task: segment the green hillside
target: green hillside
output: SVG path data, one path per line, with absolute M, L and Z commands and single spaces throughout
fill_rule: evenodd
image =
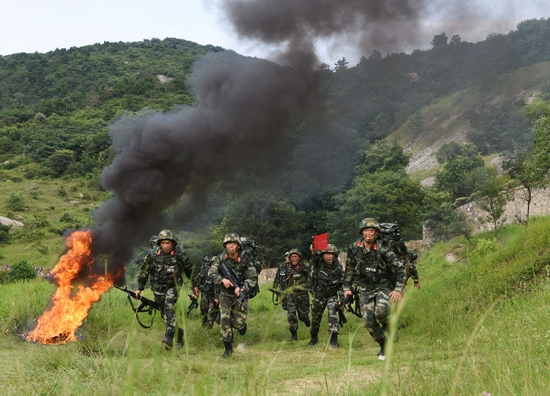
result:
M 0 302 L 0 384 L 5 394 L 159 394 L 219 395 L 224 394 L 320 394 L 376 395 L 380 394 L 447 395 L 515 394 L 530 395 L 545 394 L 550 380 L 548 351 L 550 322 L 545 303 L 550 297 L 548 271 L 549 267 L 550 217 L 532 219 L 528 228 L 516 225 L 503 228 L 500 242 L 495 242 L 490 234 L 477 235 L 470 243 L 460 238 L 436 245 L 421 254 L 418 264 L 422 289 L 417 290 L 409 286 L 399 319 L 394 315 L 392 322 L 404 325 L 388 359 L 384 363 L 376 359 L 377 346 L 370 338 L 360 320 L 348 314 L 348 322 L 341 330 L 339 350 L 328 348 L 328 335 L 323 330 L 319 346 L 306 347 L 309 337 L 307 329 L 300 327 L 297 343 L 289 343 L 286 317 L 281 309 L 272 305 L 270 293 L 264 290 L 250 302 L 253 312 L 248 317 L 248 334 L 236 338 L 238 349 L 230 359 L 221 359 L 222 348 L 217 325 L 211 330 L 202 329 L 196 312 L 186 322 L 186 347 L 180 351 L 167 352 L 161 349 L 162 323 L 158 316 L 151 330 L 141 329 L 134 320 L 124 294 L 113 288 L 93 307 L 78 334 L 79 341 L 63 345 L 41 345 L 23 341 L 16 334 L 23 334 L 48 305 L 53 286 L 42 280 L 1 286 L 5 296 Z M 179 315 L 182 319 L 188 301 L 181 299 Z M 320 328 L 326 329 L 326 314 Z M 452 254 L 456 261 L 447 260 Z

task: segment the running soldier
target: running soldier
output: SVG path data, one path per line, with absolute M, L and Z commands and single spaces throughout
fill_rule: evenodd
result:
M 365 218 L 360 222 L 359 233 L 362 237 L 348 247 L 343 289 L 345 298 L 352 294 L 352 286 L 357 285 L 359 290 L 359 296 L 362 316 L 366 327 L 369 333 L 380 346 L 380 350 L 377 355 L 380 360 L 386 359 L 384 350 L 386 339 L 385 333 L 388 323 L 390 302 L 397 302 L 401 300 L 406 273 L 404 265 L 400 258 L 392 251 L 383 245 L 382 241 L 377 239 L 380 229 L 379 223 L 371 218 Z
M 287 293 L 286 297 L 287 301 L 287 315 L 291 336 L 287 341 L 297 341 L 298 319 L 302 321 L 306 327 L 310 327 L 309 310 L 309 278 L 310 266 L 303 261 L 303 257 L 301 253 L 298 249 L 292 249 L 289 251 L 290 265 L 290 270 L 285 279 Z
M 156 240 L 157 246 L 151 249 L 149 253 L 144 259 L 138 279 L 138 287 L 135 293 L 138 297 L 144 289 L 149 277 L 155 300 L 159 307 L 166 326 L 165 335 L 161 342 L 167 350 L 172 349 L 173 340 L 177 321 L 175 307 L 178 297 L 178 288 L 182 283 L 183 279 L 182 275 L 185 273 L 186 277 L 191 280 L 193 289 L 192 293 L 198 297 L 199 290 L 195 275 L 195 267 L 191 262 L 185 251 L 176 245 L 178 241 L 171 230 L 162 230 Z M 184 333 L 182 328 L 178 328 L 177 343 L 177 349 L 183 348 L 183 337 Z
M 227 358 L 233 354 L 233 328 L 238 330 L 240 335 L 244 335 L 247 330 L 246 318 L 248 305 L 246 299 L 254 297 L 258 279 L 258 275 L 252 258 L 241 247 L 241 241 L 238 235 L 234 233 L 225 235 L 223 243 L 225 250 L 213 259 L 211 267 L 208 274 L 215 286 L 220 286 L 219 302 L 220 320 L 220 335 L 225 347 L 222 356 Z M 229 279 L 233 274 L 237 275 L 233 282 Z M 241 299 L 243 293 L 246 300 Z
M 311 268 L 312 291 L 313 295 L 312 308 L 312 322 L 310 331 L 311 339 L 307 346 L 315 346 L 318 342 L 318 334 L 323 313 L 326 307 L 328 312 L 328 329 L 330 336 L 330 346 L 333 348 L 338 348 L 339 321 L 338 310 L 338 294 L 342 288 L 344 270 L 338 261 L 338 250 L 334 245 L 329 244 L 327 249 L 319 252 L 319 255 L 313 245 L 310 248 L 313 256 Z

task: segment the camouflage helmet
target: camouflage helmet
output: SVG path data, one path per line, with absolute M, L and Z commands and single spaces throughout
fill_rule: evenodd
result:
M 380 226 L 378 222 L 372 218 L 364 218 L 361 222 L 359 228 L 359 234 L 361 235 L 363 230 L 367 228 L 373 228 L 380 232 Z
M 156 243 L 160 246 L 162 240 L 170 240 L 173 244 L 175 247 L 177 244 L 178 240 L 174 234 L 171 230 L 162 230 L 158 235 Z
M 320 252 L 323 253 L 321 254 L 328 253 L 332 254 L 338 258 L 339 252 L 335 245 L 331 244 L 328 244 L 328 248 Z
M 223 244 L 224 248 L 226 244 L 230 242 L 232 242 L 237 243 L 240 247 L 241 245 L 241 240 L 237 234 L 235 233 L 229 233 L 225 235 L 223 242 Z
M 288 252 L 289 258 L 292 254 L 296 254 L 302 259 L 303 257 L 299 249 L 294 248 L 294 249 L 289 250 Z

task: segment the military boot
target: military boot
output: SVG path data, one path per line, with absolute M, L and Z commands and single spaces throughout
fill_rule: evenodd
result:
M 165 335 L 161 341 L 167 351 L 172 349 L 174 334 L 174 329 L 167 329 L 165 333 Z
M 227 358 L 231 356 L 233 351 L 232 346 L 232 342 L 224 342 L 225 350 L 222 355 L 222 357 Z
M 385 360 L 385 353 L 384 349 L 385 345 L 385 339 L 379 341 L 378 342 L 380 346 L 380 350 L 377 354 L 378 359 L 381 360 Z
M 331 334 L 330 341 L 329 343 L 332 348 L 339 348 L 338 339 L 338 333 L 332 332 Z
M 295 330 L 291 330 L 291 337 L 287 340 L 290 341 L 297 341 L 297 331 Z
M 316 332 L 311 332 L 311 337 L 310 341 L 307 346 L 311 347 L 317 344 L 319 340 L 318 339 L 318 333 Z
M 178 328 L 177 343 L 176 347 L 178 348 L 176 349 L 181 349 L 184 345 L 184 338 L 183 340 L 184 335 L 184 331 L 182 328 Z

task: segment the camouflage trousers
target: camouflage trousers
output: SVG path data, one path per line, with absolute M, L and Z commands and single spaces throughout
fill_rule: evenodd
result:
M 177 302 L 178 298 L 178 293 L 176 287 L 172 287 L 167 289 L 164 293 L 154 292 L 155 301 L 159 307 L 160 311 L 165 323 L 166 329 L 166 333 L 174 333 L 176 325 L 176 315 L 175 306 Z
M 246 326 L 246 321 L 247 311 L 245 305 L 239 302 L 237 296 L 228 294 L 224 291 L 220 293 L 219 300 L 220 326 L 220 335 L 223 342 L 233 342 L 233 329 L 241 330 Z
M 370 335 L 379 343 L 383 343 L 385 339 L 384 333 L 386 329 L 389 317 L 390 305 L 390 301 L 389 294 L 392 290 L 391 285 L 386 282 L 369 288 L 361 287 L 359 290 L 359 300 L 361 309 L 361 313 L 366 327 Z
M 212 328 L 214 323 L 219 323 L 219 311 L 218 306 L 213 295 L 202 294 L 200 302 L 200 311 L 203 318 L 203 322 L 202 323 L 204 327 Z
M 325 308 L 327 308 L 328 314 L 328 329 L 329 333 L 339 334 L 338 300 L 338 296 L 320 297 L 314 296 L 311 306 L 312 316 L 312 322 L 310 332 L 316 335 L 319 331 L 320 325 Z
M 309 296 L 308 292 L 302 292 L 300 293 L 289 293 L 287 296 L 287 315 L 289 326 L 289 330 L 293 332 L 297 331 L 298 327 L 298 318 L 303 322 L 309 321 Z

